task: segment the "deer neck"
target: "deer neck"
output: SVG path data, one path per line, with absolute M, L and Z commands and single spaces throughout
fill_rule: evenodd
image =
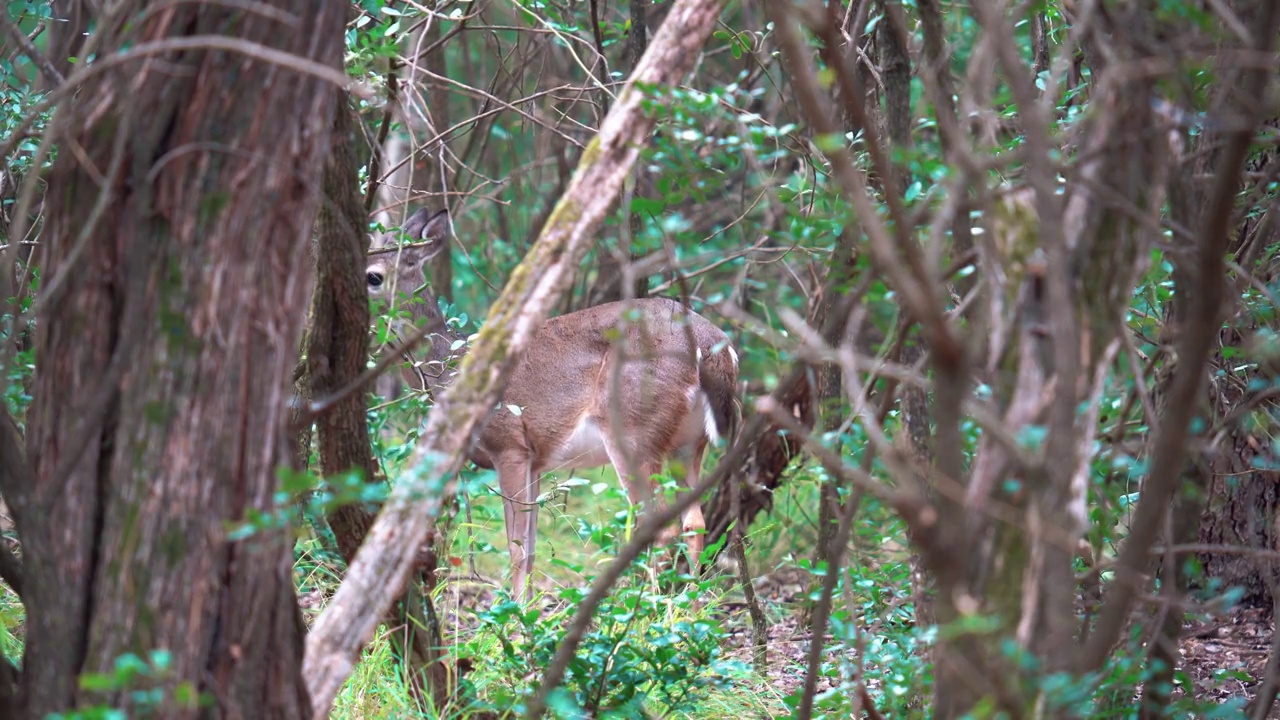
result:
M 396 328 L 396 334 L 402 342 L 425 329 L 426 335 L 411 348 L 403 353 L 408 365 L 402 370 L 405 381 L 416 390 L 422 390 L 434 395 L 437 390 L 450 384 L 456 373 L 456 366 L 468 349 L 465 342 L 466 336 L 447 323 L 439 307 L 437 296 L 423 287 L 411 299 L 408 306 L 409 318 Z

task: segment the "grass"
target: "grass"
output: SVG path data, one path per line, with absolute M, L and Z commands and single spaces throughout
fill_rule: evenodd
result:
M 20 664 L 23 648 L 23 644 L 25 620 L 25 610 L 16 593 L 9 588 L 7 584 L 0 583 L 0 654 L 15 664 Z M 0 542 L 7 542 L 2 537 Z
M 479 699 L 497 702 L 515 697 L 536 675 L 521 659 L 532 648 L 503 645 L 513 635 L 529 635 L 550 651 L 574 607 L 558 596 L 585 593 L 593 576 L 609 561 L 634 525 L 634 515 L 611 471 L 600 471 L 558 484 L 549 478 L 543 491 L 552 493 L 539 512 L 538 558 L 534 584 L 550 601 L 532 629 L 508 617 L 480 619 L 502 600 L 508 564 L 500 498 L 474 483 L 451 527 L 449 553 L 454 559 L 453 578 L 465 580 L 473 568 L 482 580 L 459 592 L 447 584 L 435 598 L 443 616 L 457 619 L 451 651 L 469 659 L 475 669 L 467 678 Z M 603 629 L 613 647 L 643 646 L 642 653 L 651 650 L 642 633 L 647 628 L 700 624 L 724 626 L 716 599 L 733 580 L 715 581 L 703 597 L 707 605 L 695 613 L 673 601 L 658 586 L 656 573 L 640 571 L 629 576 L 622 592 L 637 605 L 648 603 L 629 624 L 611 621 L 618 608 L 606 608 L 597 616 L 596 629 Z M 338 697 L 332 717 L 358 719 L 416 716 L 407 686 L 398 675 L 385 625 L 364 653 L 363 660 Z M 700 693 L 696 715 L 683 709 L 668 717 L 770 717 L 784 712 L 780 697 L 765 684 L 758 684 L 741 667 L 730 684 Z M 299 566 L 307 566 L 302 586 L 330 593 L 338 581 L 337 569 L 322 567 L 311 552 L 303 552 Z M 611 666 L 608 659 L 599 668 L 606 675 Z M 483 582 L 491 592 L 474 592 Z
M 441 565 L 450 567 L 450 582 L 443 583 L 435 598 L 454 656 L 468 658 L 473 669 L 466 678 L 478 699 L 503 707 L 514 703 L 538 676 L 531 666 L 544 664 L 592 578 L 615 557 L 617 549 L 629 539 L 636 517 L 613 471 L 605 468 L 543 479 L 534 585 L 543 594 L 542 613 L 525 617 L 504 603 L 509 563 L 501 503 L 492 472 L 472 471 L 465 475 L 460 506 L 449 524 L 448 545 Z M 638 716 L 641 711 L 686 718 L 773 717 L 789 714 L 782 691 L 751 674 L 745 663 L 729 663 L 719 656 L 727 631 L 746 632 L 746 619 L 726 613 L 726 601 L 740 609 L 741 591 L 732 572 L 703 582 L 699 597 L 705 604 L 695 612 L 680 594 L 664 591 L 653 564 L 638 564 L 599 612 L 575 664 L 586 668 L 575 677 L 589 701 L 593 694 L 616 692 L 619 684 L 629 682 L 644 700 L 608 716 Z M 398 674 L 385 625 L 364 652 L 363 660 L 336 700 L 333 717 L 356 720 L 417 716 L 408 688 Z M 777 499 L 773 513 L 756 524 L 752 532 L 750 565 L 756 575 L 793 562 L 808 551 L 810 532 L 797 532 L 797 527 L 812 526 L 806 509 L 816 507 L 817 484 L 797 481 Z M 330 594 L 339 582 L 339 570 L 314 536 L 300 544 L 301 589 Z M 401 445 L 382 434 L 381 456 L 392 478 L 415 438 L 407 436 Z M 671 708 L 660 700 L 667 683 L 696 694 L 697 700 Z M 785 615 L 773 606 L 771 613 L 777 620 Z
M 475 697 L 500 708 L 510 708 L 537 678 L 592 578 L 610 561 L 633 530 L 635 516 L 611 469 L 544 480 L 535 583 L 547 599 L 540 614 L 525 616 L 503 598 L 508 565 L 501 499 L 492 491 L 493 473 L 468 472 L 462 502 L 449 527 L 448 548 L 451 576 L 434 597 L 454 656 L 468 659 L 473 669 L 466 677 Z M 766 612 L 782 638 L 781 647 L 771 646 L 769 678 L 758 678 L 748 670 L 749 652 L 740 649 L 731 663 L 724 650 L 733 634 L 737 647 L 745 647 L 749 624 L 742 610 L 742 594 L 733 572 L 716 572 L 700 586 L 701 609 L 691 609 L 687 597 L 664 587 L 652 563 L 638 563 L 597 614 L 566 685 L 588 701 L 610 697 L 616 712 L 599 717 L 657 716 L 683 718 L 787 717 L 803 671 L 804 633 L 795 620 L 802 601 L 765 591 Z M 835 615 L 836 644 L 843 640 L 853 614 L 868 628 L 868 653 L 886 661 L 866 670 L 878 682 L 874 694 L 919 690 L 919 660 L 903 603 L 906 585 L 903 556 L 892 540 L 899 532 L 873 506 L 858 527 L 859 546 L 867 550 L 850 569 L 848 601 Z M 757 520 L 750 532 L 749 559 L 753 576 L 786 574 L 798 592 L 818 575 L 809 568 L 821 470 L 808 467 L 791 476 L 775 499 L 772 511 Z M 395 659 L 387 626 L 379 628 L 336 700 L 333 718 L 356 719 L 421 717 Z M 340 582 L 343 567 L 320 522 L 300 528 L 294 575 L 306 613 L 314 618 Z M 15 661 L 21 657 L 24 613 L 15 595 L 0 584 L 0 651 Z M 825 703 L 839 713 L 842 676 L 849 675 L 848 653 L 829 643 L 823 670 L 829 689 Z M 380 449 L 391 470 L 408 455 L 412 438 Z
M 536 618 L 521 620 L 502 608 L 508 565 L 501 499 L 490 489 L 495 483 L 491 472 L 471 472 L 465 479 L 461 508 L 451 521 L 447 557 L 454 579 L 479 578 L 458 591 L 446 583 L 436 600 L 442 615 L 452 619 L 451 653 L 470 660 L 474 669 L 466 678 L 479 699 L 507 708 L 535 679 L 573 611 L 574 601 L 627 540 L 636 520 L 613 471 L 603 469 L 543 480 L 534 586 L 551 598 Z M 624 662 L 622 655 L 650 653 L 666 639 L 647 630 L 704 627 L 719 647 L 731 632 L 743 637 L 750 632 L 734 572 L 719 572 L 704 583 L 700 597 L 706 604 L 696 611 L 659 585 L 656 571 L 648 564 L 629 575 L 594 619 L 595 644 L 585 642 L 575 662 L 587 669 L 578 679 L 581 687 L 591 686 L 591 671 L 606 678 L 638 668 L 658 679 L 641 674 L 644 713 L 666 718 L 787 717 L 804 671 L 804 631 L 796 624 L 797 606 L 765 602 L 770 621 L 796 637 L 788 647 L 771 649 L 770 676 L 761 679 L 748 671 L 749 651 L 738 653 L 743 662 L 706 672 L 695 702 L 672 710 L 655 701 L 665 680 L 680 684 L 680 669 Z M 870 501 L 857 528 L 858 562 L 851 566 L 831 625 L 835 640 L 823 663 L 825 706 L 838 713 L 848 695 L 855 625 L 872 630 L 857 640 L 884 663 L 864 669 L 875 681 L 874 696 L 927 692 L 928 675 L 921 673 L 901 530 L 890 512 Z M 771 512 L 757 519 L 750 531 L 748 560 L 753 576 L 788 572 L 797 588 L 809 586 L 824 570 L 812 567 L 821 468 L 803 468 L 790 477 L 775 498 Z M 361 664 L 338 699 L 333 717 L 354 719 L 414 716 L 412 699 L 397 673 L 386 634 L 379 634 L 370 645 Z M 696 666 L 697 642 L 683 638 L 689 658 L 673 650 L 667 661 Z M 407 455 L 399 445 L 386 446 L 390 469 Z M 637 708 L 607 717 L 640 716 Z M 324 572 L 325 582 L 337 583 L 337 572 Z M 906 709 L 906 701 L 889 704 Z

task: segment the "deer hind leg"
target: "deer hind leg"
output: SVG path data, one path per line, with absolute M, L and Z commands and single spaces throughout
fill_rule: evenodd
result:
M 652 477 L 661 471 L 661 462 L 633 456 L 636 473 L 632 473 L 629 468 L 628 459 L 613 442 L 607 442 L 606 451 L 632 505 L 644 505 L 644 512 L 651 512 L 653 505 L 660 501 L 655 491 L 657 486 Z
M 505 521 L 512 571 L 512 597 L 519 602 L 526 602 L 532 598 L 532 586 L 529 581 L 533 568 L 535 555 L 538 507 L 536 502 L 538 491 L 538 478 L 533 474 L 530 459 L 513 453 L 496 462 L 500 492 L 503 497 Z
M 700 576 L 700 559 L 705 543 L 705 522 L 699 503 L 694 503 L 682 513 L 680 527 L 670 523 L 659 531 L 654 546 L 663 550 L 656 568 L 659 573 L 678 566 L 679 557 L 676 543 L 683 534 L 688 550 L 689 567 L 694 578 Z M 637 454 L 632 458 L 639 471 L 638 477 L 627 471 L 627 460 L 615 443 L 609 442 L 605 445 L 611 461 L 634 506 L 644 503 L 645 514 L 660 511 L 665 505 L 665 499 L 658 491 L 652 477 L 661 471 L 663 462 L 661 456 Z M 696 484 L 706 444 L 705 440 L 674 454 L 684 468 L 674 468 L 687 490 Z M 693 604 L 695 611 L 700 605 L 695 597 Z
M 611 464 L 624 488 L 632 505 L 643 505 L 643 514 L 651 513 L 661 506 L 662 498 L 656 491 L 656 484 L 652 477 L 662 471 L 662 460 L 653 458 L 652 454 L 641 452 L 634 452 L 630 455 L 624 453 L 620 443 L 612 438 L 606 437 L 603 443 Z M 657 544 L 664 545 L 674 538 L 674 530 L 665 527 L 657 538 Z M 630 470 L 633 464 L 635 468 L 635 474 Z
M 706 528 L 700 500 L 696 500 L 683 512 L 681 520 L 681 531 L 687 546 L 691 573 L 695 578 L 700 576 L 701 570 L 700 563 L 705 544 Z M 706 439 L 701 439 L 694 446 L 677 452 L 677 458 L 684 467 L 680 473 L 686 492 L 690 492 L 698 485 L 702 463 L 707 444 Z

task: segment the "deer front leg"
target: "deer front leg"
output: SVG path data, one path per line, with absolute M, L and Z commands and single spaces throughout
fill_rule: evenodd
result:
M 538 491 L 538 480 L 533 476 L 530 459 L 516 455 L 511 455 L 502 458 L 496 465 L 500 491 L 503 497 L 505 521 L 512 571 L 511 581 L 513 598 L 520 602 L 526 602 L 532 598 L 532 586 L 529 582 L 535 557 L 538 506 L 536 502 Z

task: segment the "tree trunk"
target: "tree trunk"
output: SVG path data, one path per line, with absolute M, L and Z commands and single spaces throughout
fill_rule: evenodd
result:
M 1272 550 L 1280 543 L 1280 532 L 1276 523 L 1280 506 L 1280 485 L 1277 481 L 1276 460 L 1268 430 L 1276 409 L 1275 402 L 1260 399 L 1269 383 L 1258 381 L 1260 374 L 1255 368 L 1237 372 L 1225 372 L 1223 378 L 1213 377 L 1209 383 L 1217 428 L 1224 435 L 1212 454 L 1213 474 L 1204 481 L 1208 502 L 1201 516 L 1198 539 L 1201 544 Z M 1237 588 L 1242 591 L 1241 602 L 1252 607 L 1272 608 L 1272 588 L 1280 579 L 1276 563 L 1251 553 L 1227 552 L 1206 552 L 1199 555 L 1205 576 L 1221 580 L 1225 588 Z M 1243 332 L 1227 331 L 1227 345 L 1246 342 Z M 1250 412 L 1233 412 L 1251 406 L 1256 408 Z M 1231 367 L 1231 361 L 1221 361 L 1219 367 Z M 1246 333 L 1253 336 L 1255 328 Z
M 357 195 L 358 175 L 351 134 L 355 132 L 354 118 L 343 94 L 334 115 L 333 138 L 323 175 L 324 191 L 329 200 L 320 211 L 316 225 L 316 283 L 311 306 L 311 325 L 307 345 L 307 386 L 312 400 L 322 402 L 342 391 L 359 376 L 365 367 L 370 316 L 364 273 L 369 242 L 365 216 Z M 315 420 L 321 473 L 327 477 L 354 470 L 359 472 L 366 481 L 373 481 L 379 470 L 371 450 L 364 392 L 351 392 L 336 400 Z M 372 514 L 356 504 L 333 509 L 327 516 L 344 559 L 353 558 L 373 522 Z
M 98 58 L 152 43 L 226 34 L 253 47 L 294 54 L 317 69 L 307 74 L 240 52 L 192 48 L 144 56 L 89 79 L 53 125 L 78 152 L 61 152 L 49 178 L 48 222 L 37 261 L 43 273 L 37 336 L 38 365 L 26 439 L 30 473 L 9 467 L 0 477 L 24 543 L 27 632 L 18 716 L 30 718 L 100 703 L 138 713 L 148 702 L 132 690 L 158 689 L 161 716 L 310 718 L 310 703 L 300 676 L 303 631 L 292 584 L 292 535 L 280 524 L 274 499 L 280 467 L 289 463 L 288 413 L 290 386 L 310 283 L 307 241 L 318 202 L 317 182 L 328 142 L 334 91 L 319 75 L 341 66 L 344 6 L 285 0 L 275 4 L 292 22 L 247 18 L 239 8 L 182 3 L 144 16 L 148 3 L 133 2 L 96 30 Z M 96 690 L 78 684 L 82 673 L 112 673 L 117 659 L 130 654 L 166 667 L 165 672 Z M 195 692 L 212 698 L 201 708 Z
M 1223 448 L 1228 454 L 1225 472 L 1214 476 L 1209 491 L 1211 503 L 1204 513 L 1200 530 L 1200 542 L 1207 544 L 1272 549 L 1277 546 L 1277 530 L 1275 521 L 1280 503 L 1280 493 L 1275 472 L 1258 470 L 1250 461 L 1260 453 L 1250 442 L 1254 437 L 1237 438 L 1233 448 Z M 1269 607 L 1271 600 L 1270 583 L 1280 582 L 1271 562 L 1260 560 L 1249 554 L 1229 553 L 1202 553 L 1201 559 L 1206 577 L 1220 578 L 1225 588 L 1240 588 L 1242 603 L 1256 607 Z
M 368 482 L 382 482 L 371 449 L 364 388 L 349 392 L 365 368 L 370 318 L 364 271 L 369 243 L 364 214 L 357 193 L 359 178 L 354 146 L 355 117 L 344 96 L 335 113 L 332 148 L 324 173 L 324 193 L 331 201 L 321 209 L 317 223 L 316 281 L 307 346 L 307 391 L 313 401 L 327 405 L 315 419 L 321 474 L 328 477 L 355 470 Z M 409 686 L 423 706 L 443 707 L 453 693 L 455 675 L 439 662 L 438 624 L 427 621 L 429 601 L 418 584 L 413 584 L 388 617 L 388 622 L 406 630 L 389 635 Z M 373 514 L 354 502 L 331 509 L 326 516 L 344 560 L 352 563 L 374 520 Z M 429 593 L 437 562 L 433 548 L 419 574 Z
M 1274 550 L 1280 542 L 1277 519 L 1280 508 L 1280 488 L 1275 470 L 1277 459 L 1268 428 L 1273 424 L 1278 405 L 1271 395 L 1273 378 L 1280 376 L 1280 360 L 1255 352 L 1249 354 L 1263 357 L 1259 365 L 1234 363 L 1219 352 L 1214 361 L 1218 371 L 1210 376 L 1210 400 L 1214 408 L 1214 425 L 1223 436 L 1213 459 L 1221 468 L 1206 482 L 1209 499 L 1199 525 L 1199 543 L 1214 545 L 1229 545 Z M 1226 587 L 1240 587 L 1244 604 L 1271 609 L 1273 583 L 1280 582 L 1275 564 L 1247 553 L 1200 553 L 1199 558 L 1207 577 L 1220 578 Z M 1276 257 L 1256 257 L 1280 240 L 1280 221 L 1273 206 L 1259 219 L 1245 217 L 1233 243 L 1232 256 L 1262 286 L 1273 287 L 1280 270 Z M 1222 347 L 1259 347 L 1259 330 L 1268 326 L 1268 320 L 1243 309 L 1222 335 Z M 1252 169 L 1266 176 L 1276 172 L 1280 159 L 1274 151 L 1266 153 Z M 1241 291 L 1249 278 L 1237 278 Z M 1274 118 L 1269 123 L 1273 132 L 1280 121 Z

